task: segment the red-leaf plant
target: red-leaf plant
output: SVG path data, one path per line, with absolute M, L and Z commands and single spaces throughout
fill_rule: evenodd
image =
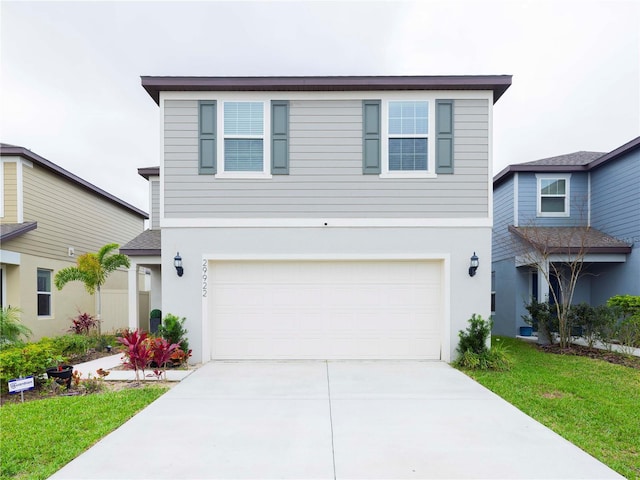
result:
M 152 350 L 147 340 L 148 332 L 141 332 L 137 330 L 133 331 L 125 330 L 121 337 L 117 337 L 117 341 L 126 347 L 124 351 L 125 358 L 124 367 L 130 369 L 134 369 L 136 376 L 136 381 L 139 381 L 139 371 L 142 370 L 142 379 L 145 376 L 144 371 L 150 362 L 152 357 Z
M 179 348 L 179 344 L 175 343 L 171 344 L 164 338 L 149 338 L 148 341 L 151 352 L 151 357 L 150 362 L 155 363 L 155 368 L 153 372 L 159 380 L 162 375 L 166 379 L 166 365 L 170 360 L 175 351 Z

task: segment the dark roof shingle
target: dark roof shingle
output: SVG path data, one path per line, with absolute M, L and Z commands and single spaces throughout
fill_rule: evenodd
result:
M 509 230 L 528 243 L 546 253 L 565 253 L 569 254 L 588 253 L 631 253 L 632 245 L 596 229 L 589 227 L 519 227 L 509 226 Z
M 159 256 L 161 253 L 161 230 L 157 229 L 146 230 L 119 249 L 120 253 L 127 255 L 144 256 Z

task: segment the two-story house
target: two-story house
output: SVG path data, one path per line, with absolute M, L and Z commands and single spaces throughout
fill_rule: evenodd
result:
M 640 295 L 640 251 L 636 248 L 640 239 L 640 136 L 607 154 L 596 152 L 580 152 L 509 166 L 496 175 L 493 182 L 494 194 L 494 224 L 492 278 L 494 297 L 494 333 L 514 336 L 525 323 L 521 316 L 526 314 L 525 305 L 533 298 L 539 301 L 553 300 L 549 288 L 558 288 L 552 274 L 550 286 L 543 271 L 551 261 L 560 264 L 580 258 L 582 264 L 572 303 L 586 302 L 594 306 L 606 303 L 607 299 L 618 294 Z M 524 240 L 528 244 L 537 243 L 536 250 L 541 251 L 540 244 L 544 245 L 550 253 L 544 260 L 533 265 L 517 246 Z
M 77 315 L 79 311 L 96 314 L 95 298 L 88 294 L 80 282 L 70 282 L 60 292 L 55 288 L 53 280 L 57 270 L 76 264 L 77 256 L 89 252 L 94 252 L 107 243 L 126 243 L 142 231 L 147 214 L 26 148 L 2 144 L 0 150 L 0 305 L 21 308 L 21 321 L 33 331 L 34 338 L 64 334 L 71 325 L 70 318 Z M 102 331 L 106 332 L 127 326 L 127 271 L 116 271 L 109 278 L 103 289 Z
M 142 77 L 142 85 L 160 108 L 161 159 L 157 177 L 148 171 L 151 185 L 156 181 L 160 233 L 146 232 L 147 238 L 126 246 L 136 262 L 153 264 L 159 253 L 162 312 L 185 317 L 195 362 L 216 359 L 454 359 L 459 333 L 473 313 L 489 316 L 492 211 L 491 168 L 493 106 L 511 84 L 511 76 L 402 76 L 388 77 Z M 479 267 L 471 266 L 471 257 L 479 258 Z M 135 307 L 129 318 L 135 328 Z

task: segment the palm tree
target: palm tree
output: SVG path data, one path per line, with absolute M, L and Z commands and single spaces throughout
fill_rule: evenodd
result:
M 120 247 L 118 244 L 113 243 L 105 245 L 96 253 L 87 253 L 78 257 L 77 262 L 77 266 L 67 267 L 62 269 L 55 274 L 54 283 L 59 291 L 70 281 L 82 281 L 88 293 L 92 295 L 97 292 L 97 310 L 98 330 L 100 334 L 101 306 L 101 288 L 110 274 L 118 268 L 131 266 L 127 255 L 112 252 Z

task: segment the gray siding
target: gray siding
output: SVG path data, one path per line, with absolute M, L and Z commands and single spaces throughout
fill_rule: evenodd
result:
M 592 195 L 592 226 L 618 238 L 625 240 L 633 245 L 632 252 L 627 255 L 626 263 L 595 265 L 597 275 L 593 281 L 592 296 L 592 304 L 602 304 L 610 297 L 617 294 L 640 295 L 640 150 L 636 150 L 625 157 L 618 159 L 592 171 L 591 175 Z
M 500 185 L 494 191 L 494 224 L 492 238 L 492 258 L 495 263 L 509 257 L 511 248 L 511 235 L 508 231 L 508 225 L 514 225 L 513 198 L 514 200 L 514 176 Z
M 156 229 L 160 228 L 160 184 L 159 180 L 153 180 L 150 182 L 151 194 L 151 217 L 150 219 L 151 229 Z
M 519 175 L 519 226 L 575 226 L 587 224 L 588 200 L 588 182 L 587 173 L 577 172 L 572 172 L 570 180 L 570 217 L 537 217 L 537 180 L 534 173 L 527 173 L 521 172 Z M 561 173 L 558 175 L 565 175 Z
M 288 217 L 309 218 L 326 217 L 486 218 L 488 214 L 489 161 L 488 156 L 488 102 L 484 100 L 455 100 L 454 147 L 455 175 L 441 175 L 434 179 L 391 179 L 362 174 L 362 104 L 360 100 L 298 100 L 290 102 L 290 174 L 276 176 L 267 180 L 218 179 L 198 174 L 197 101 L 165 101 L 164 138 L 165 145 L 164 182 L 165 218 L 248 218 Z

